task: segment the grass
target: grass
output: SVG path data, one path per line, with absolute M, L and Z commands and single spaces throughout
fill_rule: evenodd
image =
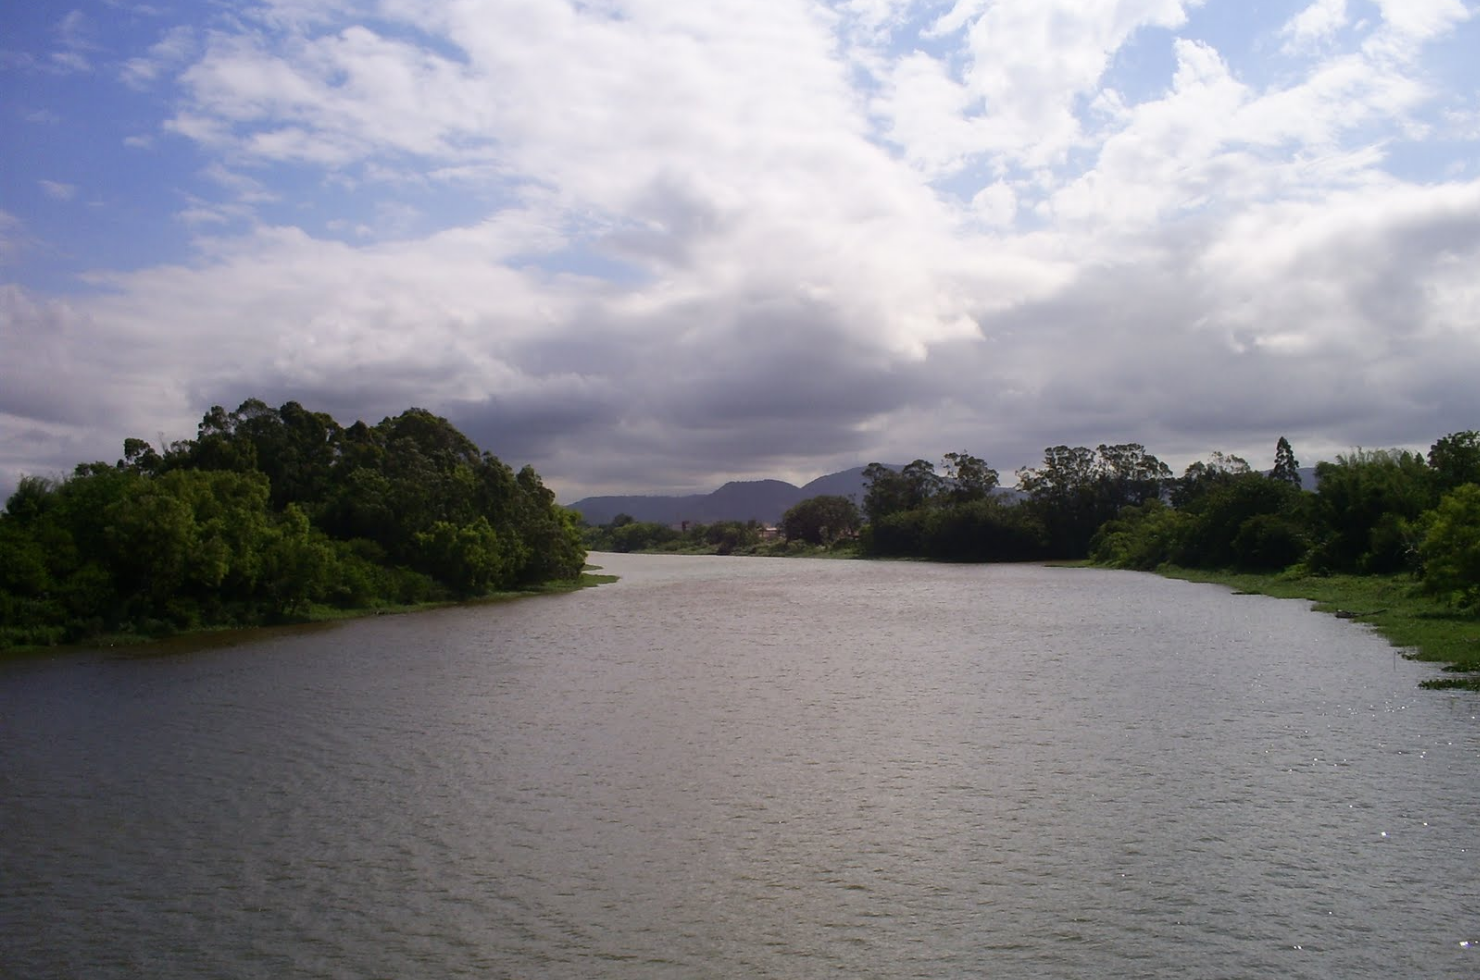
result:
M 1472 674 L 1480 670 L 1480 617 L 1445 607 L 1418 593 L 1410 576 L 1307 575 L 1290 572 L 1269 575 L 1195 570 L 1169 566 L 1158 569 L 1159 574 L 1183 580 L 1224 585 L 1239 592 L 1313 601 L 1315 609 L 1367 624 L 1411 659 L 1447 664 L 1446 671 Z M 1423 687 L 1480 690 L 1480 675 L 1424 681 Z

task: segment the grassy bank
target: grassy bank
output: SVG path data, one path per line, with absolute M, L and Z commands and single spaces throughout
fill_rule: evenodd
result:
M 593 573 L 600 570 L 595 566 L 590 566 L 577 579 L 549 582 L 524 590 L 492 593 L 469 600 L 446 600 L 412 604 L 349 608 L 314 604 L 306 610 L 267 624 L 248 626 L 233 625 L 207 626 L 178 632 L 157 634 L 119 633 L 102 634 L 74 644 L 47 646 L 20 646 L 0 649 L 0 660 L 27 658 L 76 650 L 116 647 L 179 645 L 183 647 L 233 645 L 280 630 L 295 630 L 372 616 L 399 615 L 450 607 L 491 604 L 544 595 L 562 594 L 617 581 L 618 576 Z
M 1269 575 L 1206 571 L 1163 566 L 1159 573 L 1172 578 L 1223 585 L 1240 592 L 1313 601 L 1315 609 L 1367 624 L 1412 659 L 1447 664 L 1446 670 L 1461 673 L 1480 671 L 1480 619 L 1436 604 L 1434 600 L 1416 593 L 1411 576 L 1318 576 L 1283 574 Z M 1424 687 L 1480 690 L 1480 676 L 1455 677 L 1425 682 Z

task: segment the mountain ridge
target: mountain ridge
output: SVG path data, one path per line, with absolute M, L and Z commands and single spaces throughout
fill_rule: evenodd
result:
M 621 513 L 640 521 L 649 521 L 667 524 L 689 523 L 709 523 L 726 520 L 754 520 L 768 524 L 778 523 L 786 510 L 803 500 L 824 494 L 846 496 L 861 504 L 864 488 L 863 465 L 816 478 L 800 487 L 785 481 L 770 479 L 728 482 L 708 494 L 672 495 L 619 495 L 587 497 L 570 504 L 570 508 L 579 512 L 587 523 L 595 525 L 608 523 Z M 894 469 L 903 468 L 898 464 L 887 464 Z

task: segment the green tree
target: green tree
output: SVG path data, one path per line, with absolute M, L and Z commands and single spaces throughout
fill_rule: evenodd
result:
M 193 625 L 205 603 L 214 612 L 232 603 L 248 603 L 255 598 L 259 577 L 261 553 L 269 535 L 268 484 L 262 474 L 224 471 L 175 470 L 156 478 L 138 481 L 105 511 L 110 562 L 121 594 L 135 596 L 139 604 L 137 614 Z
M 1213 452 L 1207 461 L 1196 461 L 1185 469 L 1182 477 L 1173 484 L 1170 494 L 1172 504 L 1179 508 L 1190 506 L 1217 487 L 1225 485 L 1253 471 L 1245 459 L 1236 455 L 1226 455 L 1221 452 Z
M 312 527 L 306 514 L 296 503 L 289 503 L 264 541 L 259 560 L 259 593 L 271 618 L 282 618 L 305 610 L 311 602 L 329 597 L 345 575 L 331 542 Z M 373 597 L 365 595 L 366 601 L 373 601 Z
M 1473 429 L 1449 434 L 1436 441 L 1430 449 L 1427 459 L 1440 493 L 1446 492 L 1462 485 L 1480 483 L 1480 433 Z
M 1422 537 L 1418 550 L 1422 565 L 1422 587 L 1424 591 L 1460 608 L 1480 611 L 1480 484 L 1466 483 L 1448 491 L 1434 510 L 1426 514 L 1421 523 Z
M 701 537 L 704 543 L 714 548 L 717 554 L 728 555 L 743 548 L 754 546 L 760 539 L 760 529 L 758 523 L 753 520 L 747 521 L 719 521 L 702 526 Z
M 231 625 L 293 616 L 315 601 L 354 605 L 420 601 L 450 592 L 464 594 L 578 576 L 586 556 L 575 516 L 561 507 L 529 466 L 518 472 L 478 448 L 446 420 L 416 408 L 371 427 L 360 421 L 347 428 L 292 401 L 277 409 L 249 398 L 232 413 L 216 405 L 203 417 L 194 440 L 171 444 L 161 454 L 142 439 L 127 439 L 118 464 L 83 463 L 63 482 L 24 478 L 0 515 L 0 645 L 85 638 L 106 630 L 158 631 L 197 624 Z
M 165 465 L 165 459 L 145 440 L 134 438 L 126 438 L 124 442 L 124 458 L 117 463 L 117 468 L 123 469 L 128 468 L 140 473 L 157 474 Z
M 917 459 L 897 470 L 877 462 L 871 463 L 864 469 L 865 490 L 863 510 L 869 522 L 873 523 L 893 513 L 924 507 L 936 500 L 944 489 L 945 483 L 930 461 Z
M 1029 505 L 1043 526 L 1049 552 L 1056 557 L 1081 557 L 1087 555 L 1092 538 L 1101 525 L 1115 517 L 1124 506 L 1139 506 L 1152 499 L 1160 499 L 1171 478 L 1170 469 L 1140 444 L 1133 444 L 1103 445 L 1094 448 L 1058 446 L 1046 449 L 1043 467 L 1027 468 L 1018 471 L 1019 488 L 1029 495 Z
M 1290 484 L 1297 488 L 1301 488 L 1302 480 L 1299 470 L 1300 463 L 1295 457 L 1290 442 L 1282 435 L 1278 440 L 1273 468 L 1269 478 Z
M 1431 474 L 1422 457 L 1403 450 L 1358 450 L 1317 465 L 1318 484 L 1313 525 L 1318 539 L 1310 560 L 1316 569 L 1364 573 L 1392 573 L 1412 565 L 1414 540 L 1409 524 L 1431 506 Z
M 498 534 L 485 517 L 479 516 L 467 525 L 459 526 L 447 521 L 437 521 L 426 531 L 418 532 L 416 538 L 421 552 L 418 563 L 424 570 L 459 594 L 465 596 L 479 595 L 509 582 L 514 571 L 515 562 L 502 545 Z
M 804 541 L 816 545 L 829 545 L 840 538 L 856 533 L 862 523 L 858 508 L 849 497 L 838 495 L 821 495 L 801 501 L 787 510 L 782 519 L 781 529 L 787 541 Z
M 943 471 L 946 504 L 959 505 L 986 499 L 999 484 L 999 475 L 997 471 L 989 467 L 983 459 L 964 453 L 951 452 L 943 458 Z
M 1139 505 L 1123 508 L 1117 517 L 1101 525 L 1091 541 L 1089 555 L 1097 563 L 1119 568 L 1150 570 L 1176 559 L 1184 550 L 1184 542 L 1195 519 L 1190 513 L 1167 506 L 1157 498 Z
M 1178 509 L 1189 518 L 1183 530 L 1181 546 L 1171 559 L 1183 565 L 1209 568 L 1245 567 L 1251 569 L 1281 568 L 1300 558 L 1306 545 L 1303 530 L 1297 534 L 1294 519 L 1302 498 L 1297 488 L 1287 482 L 1271 480 L 1246 468 L 1243 472 L 1214 479 L 1205 477 L 1202 489 Z

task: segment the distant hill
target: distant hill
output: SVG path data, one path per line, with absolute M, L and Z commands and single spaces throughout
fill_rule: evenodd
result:
M 706 523 L 727 520 L 755 520 L 768 524 L 778 523 L 785 511 L 800 501 L 821 495 L 847 496 L 861 503 L 864 485 L 863 466 L 820 477 L 801 487 L 779 480 L 742 481 L 731 482 L 708 494 L 679 496 L 604 496 L 584 498 L 570 505 L 591 525 L 607 524 L 619 514 L 627 514 L 639 521 L 675 524 L 683 522 Z

